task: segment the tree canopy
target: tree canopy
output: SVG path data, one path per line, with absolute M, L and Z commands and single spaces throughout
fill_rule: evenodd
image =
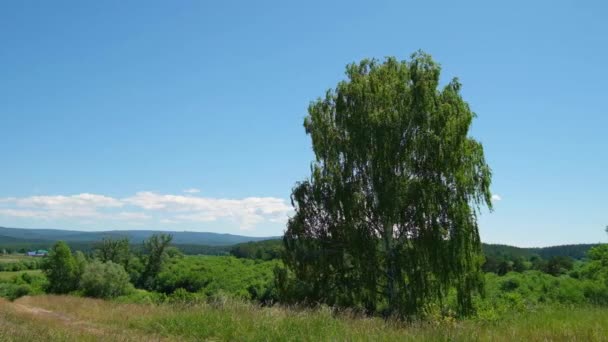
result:
M 111 262 L 122 265 L 125 267 L 127 266 L 130 255 L 130 246 L 128 238 L 118 239 L 107 238 L 103 238 L 101 242 L 97 244 L 95 251 L 97 258 L 102 262 Z
M 47 278 L 49 280 L 48 291 L 52 293 L 64 294 L 69 292 L 75 290 L 77 286 L 78 266 L 74 258 L 68 245 L 64 241 L 59 241 L 52 248 L 43 266 L 44 271 Z
M 161 270 L 163 262 L 170 244 L 173 238 L 172 235 L 161 233 L 152 235 L 149 239 L 144 241 L 145 265 L 141 278 L 141 282 L 147 289 L 152 289 L 157 276 Z
M 286 250 L 284 261 L 296 279 L 290 287 L 301 299 L 341 306 L 360 307 L 373 311 L 381 309 L 388 314 L 397 314 L 403 317 L 423 313 L 425 307 L 444 298 L 451 287 L 457 289 L 460 312 L 467 314 L 472 308 L 471 294 L 480 284 L 481 245 L 476 220 L 481 206 L 491 207 L 491 171 L 485 161 L 482 144 L 467 135 L 475 115 L 460 95 L 461 85 L 456 78 L 439 90 L 440 66 L 428 55 L 419 51 L 408 61 L 367 59 L 346 67 L 346 79 L 310 105 L 304 123 L 306 133 L 310 135 L 316 160 L 311 164 L 311 176 L 294 187 L 291 199 L 296 213 L 289 221 L 284 240 Z

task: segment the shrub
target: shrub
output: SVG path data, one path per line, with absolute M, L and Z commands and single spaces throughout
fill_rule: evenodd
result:
M 80 288 L 86 296 L 101 298 L 112 298 L 130 293 L 134 289 L 129 280 L 129 276 L 122 266 L 111 262 L 102 263 L 98 261 L 94 261 L 86 266 L 80 282 Z
M 515 278 L 510 278 L 512 279 L 507 279 L 501 283 L 500 287 L 502 291 L 508 292 L 516 289 L 520 286 L 520 282 L 519 280 Z
M 189 292 L 183 288 L 179 288 L 172 293 L 172 294 L 167 297 L 167 301 L 170 303 L 186 305 L 187 304 L 192 304 L 201 303 L 205 301 L 206 297 L 203 293 L 195 293 Z
M 121 303 L 151 304 L 159 304 L 163 303 L 167 300 L 167 296 L 165 294 L 156 292 L 151 292 L 141 289 L 136 289 L 126 295 L 120 296 L 115 298 L 115 301 Z
M 14 300 L 23 296 L 29 295 L 32 291 L 31 286 L 23 284 L 7 283 L 0 283 L 0 297 L 4 297 L 10 300 Z
M 170 294 L 179 289 L 195 293 L 202 293 L 206 296 L 212 296 L 221 291 L 227 296 L 237 298 L 260 300 L 271 299 L 273 280 L 273 269 L 279 261 L 257 261 L 246 259 L 238 259 L 234 257 L 186 256 L 182 258 L 171 259 L 157 278 L 156 290 L 163 293 Z

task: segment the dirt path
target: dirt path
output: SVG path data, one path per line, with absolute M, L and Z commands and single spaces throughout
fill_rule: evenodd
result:
M 91 336 L 94 340 L 107 341 L 167 341 L 167 339 L 157 336 L 143 334 L 140 332 L 103 325 L 77 319 L 77 318 L 63 312 L 58 312 L 39 307 L 31 304 L 28 297 L 24 297 L 14 302 L 0 300 L 0 304 L 4 309 L 8 309 L 20 316 L 25 316 L 29 320 L 39 320 L 40 323 L 45 322 L 66 328 L 70 331 L 81 333 L 85 336 Z
M 37 307 L 30 306 L 19 303 L 10 303 L 16 312 L 33 315 L 33 316 L 56 321 L 71 328 L 79 329 L 90 334 L 101 336 L 107 332 L 98 326 L 95 325 L 88 322 L 77 320 L 69 316 L 62 313 L 59 313 Z

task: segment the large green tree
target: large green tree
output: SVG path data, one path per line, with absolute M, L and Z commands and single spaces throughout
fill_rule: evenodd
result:
M 52 293 L 57 293 L 62 294 L 67 293 L 76 289 L 78 284 L 78 266 L 74 257 L 73 256 L 69 247 L 65 242 L 59 241 L 54 245 L 45 261 L 43 265 L 44 272 L 49 282 L 47 290 Z
M 485 161 L 482 145 L 468 135 L 474 114 L 460 95 L 461 85 L 456 78 L 439 90 L 440 66 L 428 55 L 418 51 L 408 62 L 389 58 L 382 62 L 367 59 L 346 67 L 346 79 L 309 106 L 303 127 L 311 138 L 316 160 L 312 163 L 310 178 L 297 184 L 291 194 L 296 213 L 289 221 L 284 240 L 286 250 L 284 261 L 296 280 L 291 289 L 300 297 L 311 302 L 324 302 L 331 305 L 363 307 L 370 311 L 382 309 L 385 313 L 405 317 L 421 314 L 429 304 L 441 302 L 451 288 L 456 288 L 459 312 L 466 314 L 472 311 L 472 293 L 481 285 L 480 266 L 482 260 L 477 215 L 482 206 L 492 207 L 490 190 L 491 172 Z

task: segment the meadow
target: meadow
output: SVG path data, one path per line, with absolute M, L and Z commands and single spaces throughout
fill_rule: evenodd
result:
M 19 254 L 10 254 L 8 255 L 0 255 L 0 263 L 13 263 L 31 259 L 31 257 Z
M 273 340 L 292 341 L 537 341 L 603 341 L 608 339 L 608 310 L 594 307 L 568 306 L 546 306 L 521 312 L 512 312 L 495 321 L 475 319 L 434 321 L 407 323 L 370 317 L 361 317 L 348 312 L 336 313 L 326 307 L 307 309 L 277 306 L 269 308 L 238 300 L 190 305 L 174 304 L 127 304 L 95 299 L 67 296 L 46 296 L 24 297 L 12 302 L 0 300 L 0 341 L 28 341 L 32 340 L 55 341 L 75 340 L 88 341 L 118 340 L 123 341 L 265 341 Z

